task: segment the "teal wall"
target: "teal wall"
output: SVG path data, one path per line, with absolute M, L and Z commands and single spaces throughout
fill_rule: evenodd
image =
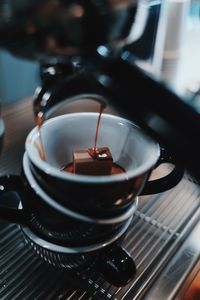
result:
M 3 104 L 9 103 L 23 98 L 30 95 L 34 93 L 36 87 L 40 84 L 39 75 L 39 65 L 36 63 L 16 58 L 7 52 L 5 51 L 0 51 L 0 97 Z

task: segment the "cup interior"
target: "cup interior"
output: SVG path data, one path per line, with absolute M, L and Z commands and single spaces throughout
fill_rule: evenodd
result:
M 41 129 L 41 134 L 46 154 L 46 161 L 42 160 L 39 153 L 40 141 L 37 128 L 33 128 L 26 141 L 26 149 L 29 157 L 33 163 L 41 169 L 46 170 L 47 173 L 58 172 L 64 176 L 93 177 L 93 179 L 98 176 L 75 175 L 61 171 L 61 169 L 73 161 L 73 151 L 81 149 L 86 149 L 94 146 L 95 133 L 96 129 L 97 121 L 99 113 L 74 113 L 72 114 L 64 115 L 50 119 L 44 123 Z M 114 177 L 119 176 L 126 177 L 128 173 L 131 176 L 145 172 L 153 166 L 159 157 L 159 147 L 157 143 L 144 133 L 142 129 L 125 119 L 107 114 L 103 114 L 100 126 L 97 147 L 110 147 L 114 162 L 124 168 L 128 172 L 124 174 L 100 177 Z

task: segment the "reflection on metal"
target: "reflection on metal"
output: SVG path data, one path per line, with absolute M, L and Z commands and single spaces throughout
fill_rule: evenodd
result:
M 200 231 L 200 221 L 194 229 L 189 238 L 183 245 L 180 249 L 176 254 L 170 263 L 161 275 L 160 277 L 150 291 L 145 297 L 144 299 L 153 300 L 162 299 L 169 300 L 174 299 L 181 300 L 182 295 L 176 295 L 180 289 L 182 285 L 184 285 L 187 278 L 199 262 L 200 258 L 200 241 L 199 237 Z M 200 218 L 200 210 L 198 210 L 197 217 Z

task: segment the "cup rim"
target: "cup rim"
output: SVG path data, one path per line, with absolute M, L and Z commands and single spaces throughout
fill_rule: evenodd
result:
M 98 224 L 107 225 L 113 224 L 120 223 L 128 219 L 132 215 L 133 215 L 136 210 L 138 206 L 138 197 L 135 197 L 131 206 L 125 213 L 116 217 L 102 218 L 88 216 L 72 210 L 64 206 L 50 197 L 39 185 L 34 178 L 32 174 L 30 169 L 28 156 L 26 152 L 25 153 L 23 159 L 23 170 L 27 180 L 31 187 L 37 195 L 43 199 L 48 205 L 52 207 L 56 210 L 68 216 L 85 222 Z
M 154 157 L 150 160 L 150 159 L 140 166 L 135 168 L 133 170 L 129 170 L 125 173 L 121 174 L 98 176 L 87 175 L 73 174 L 61 171 L 57 168 L 49 164 L 38 156 L 37 157 L 32 154 L 34 153 L 29 150 L 32 145 L 31 141 L 33 141 L 35 136 L 39 136 L 38 135 L 37 127 L 34 127 L 28 135 L 26 139 L 25 146 L 26 151 L 32 163 L 43 172 L 49 175 L 57 178 L 62 180 L 66 180 L 74 182 L 79 182 L 87 184 L 95 183 L 96 184 L 120 182 L 128 178 L 133 178 L 142 174 L 143 174 L 152 168 L 156 163 L 159 158 L 160 154 L 160 145 L 143 131 L 144 130 L 134 123 L 124 118 L 105 113 L 104 112 L 103 117 L 108 117 L 123 124 L 128 125 L 127 124 L 142 131 L 140 132 L 147 136 L 150 141 L 154 144 L 155 153 Z M 57 122 L 57 120 L 66 118 L 82 116 L 94 116 L 98 117 L 99 113 L 87 112 L 80 112 L 76 113 L 72 113 L 62 115 L 46 120 L 43 125 L 41 125 L 45 127 L 52 123 Z

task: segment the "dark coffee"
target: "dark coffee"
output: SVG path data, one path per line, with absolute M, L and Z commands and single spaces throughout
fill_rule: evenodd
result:
M 113 163 L 111 171 L 112 172 L 108 175 L 114 175 L 123 173 L 127 173 L 125 172 L 127 171 L 120 166 L 114 163 Z M 73 162 L 69 164 L 62 169 L 62 171 L 68 172 L 70 173 L 74 173 Z M 91 175 L 93 175 L 92 173 Z

